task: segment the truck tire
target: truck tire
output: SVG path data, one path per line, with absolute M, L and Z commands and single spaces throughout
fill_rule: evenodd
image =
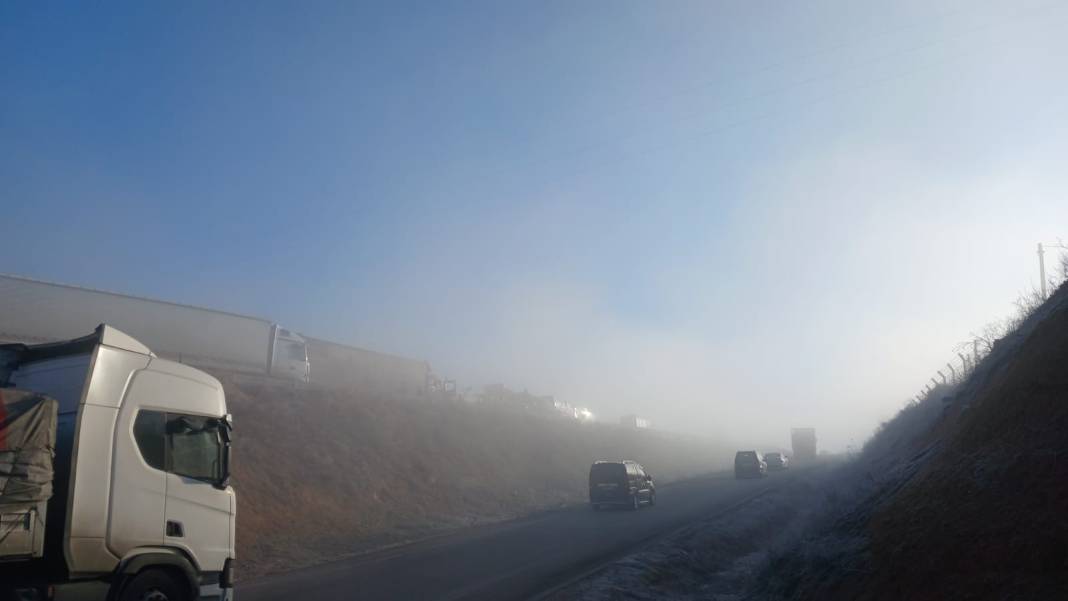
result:
M 119 596 L 119 601 L 189 601 L 191 598 L 183 585 L 165 570 L 149 568 L 142 571 L 125 583 Z

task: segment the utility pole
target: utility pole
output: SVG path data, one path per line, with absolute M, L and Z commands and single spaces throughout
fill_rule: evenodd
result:
M 1057 243 L 1038 243 L 1037 248 L 1037 252 L 1039 260 L 1040 280 L 1040 288 L 1043 301 L 1047 296 L 1047 281 L 1044 260 L 1045 248 L 1055 248 L 1063 250 L 1068 250 L 1068 245 L 1059 239 Z M 1063 261 L 1064 255 L 1061 256 Z
M 1039 263 L 1040 275 L 1040 284 L 1041 296 L 1044 301 L 1047 298 L 1046 293 L 1046 280 L 1044 262 L 1044 254 L 1043 245 L 1041 242 L 1037 244 L 1037 251 Z

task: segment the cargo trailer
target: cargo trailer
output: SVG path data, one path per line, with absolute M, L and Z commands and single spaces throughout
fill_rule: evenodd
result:
M 106 323 L 127 333 L 152 348 L 159 356 L 196 366 L 262 374 L 307 382 L 310 374 L 306 342 L 303 337 L 268 320 L 233 313 L 76 286 L 52 283 L 13 275 L 0 275 L 0 342 L 40 343 L 71 339 L 93 329 L 97 324 Z

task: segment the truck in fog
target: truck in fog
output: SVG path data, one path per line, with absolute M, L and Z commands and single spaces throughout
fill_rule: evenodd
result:
M 792 454 L 793 458 L 798 461 L 807 461 L 814 460 L 817 455 L 817 441 L 815 429 L 810 427 L 794 428 L 791 430 Z
M 388 396 L 392 398 L 411 399 L 427 398 L 431 373 L 430 365 L 426 361 L 387 354 L 311 337 L 306 337 L 309 359 L 314 366 L 313 383 L 331 388 L 358 389 L 367 394 Z
M 232 599 L 236 500 L 229 479 L 231 421 L 220 381 L 196 369 L 158 357 L 137 340 L 103 324 L 91 335 L 70 341 L 37 345 L 11 344 L 0 346 L 0 599 L 47 599 L 189 601 L 205 596 Z
M 68 285 L 50 283 L 12 275 L 0 275 L 0 342 L 40 343 L 71 339 L 93 329 L 98 323 L 106 323 L 120 329 L 152 348 L 159 356 L 198 366 L 262 374 L 308 382 L 310 371 L 306 341 L 301 336 L 267 320 L 209 309 Z
M 629 414 L 621 417 L 620 420 L 620 425 L 627 428 L 638 429 L 648 429 L 652 428 L 652 421 L 634 414 Z

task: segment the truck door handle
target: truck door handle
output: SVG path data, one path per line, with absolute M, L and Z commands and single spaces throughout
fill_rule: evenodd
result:
M 171 537 L 184 537 L 184 530 L 181 522 L 169 520 L 166 523 L 166 536 Z

